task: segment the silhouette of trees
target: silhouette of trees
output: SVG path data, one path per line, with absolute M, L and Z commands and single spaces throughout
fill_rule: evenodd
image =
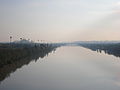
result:
M 94 51 L 100 52 L 100 54 L 103 50 L 106 54 L 117 56 L 115 57 L 120 57 L 120 43 L 112 43 L 110 44 L 79 44 L 80 46 L 90 49 Z
M 10 44 L 12 41 L 12 36 L 10 36 Z
M 55 51 L 57 47 L 57 46 L 43 44 L 37 45 L 34 47 L 35 46 L 25 45 L 24 46 L 21 44 L 14 44 L 13 47 L 15 48 L 0 48 L 0 82 L 2 81 L 9 76 L 10 76 L 10 74 L 14 72 L 19 68 L 20 68 L 24 65 L 28 65 L 30 62 L 34 60 L 35 61 L 36 61 L 40 58 L 38 57 L 43 58 L 53 51 Z
M 22 38 L 19 39 L 22 40 Z

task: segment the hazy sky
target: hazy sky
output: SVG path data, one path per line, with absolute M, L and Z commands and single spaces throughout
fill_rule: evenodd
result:
M 0 0 L 0 41 L 9 41 L 9 35 L 13 36 L 13 40 L 16 40 L 20 38 L 20 37 L 35 40 L 44 40 L 50 42 L 69 41 L 90 40 L 119 40 L 120 38 L 120 12 L 119 14 L 120 6 L 120 0 Z

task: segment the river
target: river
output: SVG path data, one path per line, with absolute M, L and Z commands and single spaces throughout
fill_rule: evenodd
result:
M 17 69 L 15 72 L 11 72 L 11 74 L 2 81 L 1 80 L 0 86 L 0 90 L 120 90 L 120 58 L 115 56 L 106 54 L 103 52 L 101 53 L 97 52 L 78 46 L 65 46 L 63 47 L 57 48 L 57 50 L 50 53 L 46 56 L 43 58 L 39 58 L 38 60 L 34 60 L 32 61 L 28 64 L 23 65 L 22 67 Z

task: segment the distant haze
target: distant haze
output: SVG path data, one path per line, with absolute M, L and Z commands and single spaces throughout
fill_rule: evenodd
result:
M 70 41 L 91 40 L 120 40 L 120 1 L 118 0 L 0 0 L 0 42 L 9 41 L 9 37 L 12 36 L 14 41 L 15 40 L 20 40 L 18 39 L 23 38 L 30 39 L 34 41 L 41 40 L 39 41 L 43 40 L 47 42 L 53 42 Z

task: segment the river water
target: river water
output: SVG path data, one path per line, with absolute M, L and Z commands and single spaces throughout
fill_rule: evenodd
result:
M 31 61 L 28 65 L 24 65 L 20 68 L 13 72 L 0 83 L 0 90 L 120 90 L 120 58 L 118 58 L 114 56 L 105 54 L 106 53 L 98 53 L 82 47 L 76 46 L 64 46 L 66 47 L 61 47 L 51 53 L 47 56 L 43 58 L 40 58 L 36 61 Z

